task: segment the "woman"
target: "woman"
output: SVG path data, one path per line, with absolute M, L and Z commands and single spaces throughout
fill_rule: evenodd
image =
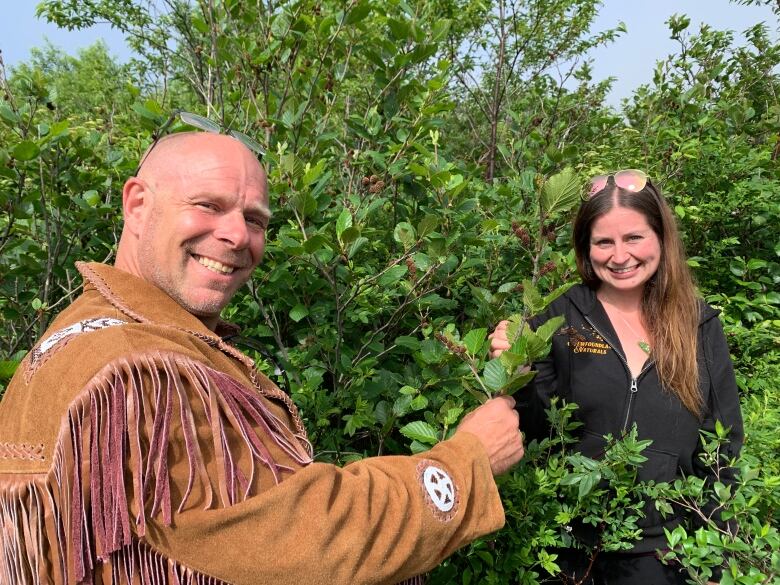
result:
M 726 456 L 737 456 L 743 436 L 737 388 L 726 340 L 716 311 L 697 298 L 673 215 L 659 191 L 641 171 L 629 170 L 593 178 L 589 197 L 582 203 L 574 223 L 573 236 L 578 270 L 583 280 L 530 322 L 534 329 L 555 315 L 565 315 L 568 335 L 555 335 L 550 357 L 534 365 L 538 375 L 528 388 L 516 396 L 521 413 L 521 425 L 529 440 L 548 435 L 544 410 L 554 395 L 578 404 L 577 419 L 582 422 L 579 450 L 594 459 L 604 449 L 604 435 L 618 436 L 636 424 L 640 438 L 654 441 L 643 453 L 648 458 L 637 474 L 642 481 L 672 481 L 679 476 L 694 474 L 704 477 L 711 473 L 698 459 L 701 430 L 713 431 L 716 419 L 731 430 Z M 677 568 L 661 564 L 654 551 L 667 548 L 663 527 L 671 529 L 680 519 L 660 516 L 652 502 L 645 508 L 646 517 L 639 522 L 644 536 L 627 554 L 600 553 L 586 583 L 646 583 L 659 584 L 686 583 L 685 575 Z M 571 550 L 561 556 L 567 575 L 582 577 L 589 563 L 579 551 Z M 510 346 L 506 337 L 506 322 L 500 323 L 490 340 L 494 358 Z M 734 481 L 730 471 L 721 481 Z

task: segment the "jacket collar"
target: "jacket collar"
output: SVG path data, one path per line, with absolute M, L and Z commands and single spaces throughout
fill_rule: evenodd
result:
M 194 315 L 188 312 L 173 299 L 160 289 L 147 281 L 112 266 L 100 263 L 77 262 L 76 267 L 83 276 L 85 292 L 94 289 L 119 311 L 137 322 L 160 324 L 190 331 L 199 337 L 210 338 L 216 341 L 222 335 L 234 334 L 238 332 L 238 326 L 219 320 L 216 332 L 209 329 Z
M 597 298 L 595 290 L 585 285 L 580 284 L 568 290 L 565 295 L 577 308 L 582 314 L 591 318 L 598 322 L 606 318 L 606 315 Z M 703 300 L 700 303 L 700 313 L 699 324 L 700 326 L 716 316 L 721 312 L 706 304 Z

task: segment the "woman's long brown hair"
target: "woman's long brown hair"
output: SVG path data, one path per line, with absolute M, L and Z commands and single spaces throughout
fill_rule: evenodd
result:
M 666 390 L 676 395 L 690 412 L 701 419 L 703 406 L 697 361 L 697 336 L 700 314 L 700 306 L 674 216 L 659 190 L 649 181 L 641 191 L 633 192 L 623 190 L 610 181 L 605 189 L 590 198 L 581 205 L 574 223 L 573 235 L 577 266 L 584 284 L 595 290 L 602 284 L 594 272 L 589 256 L 591 228 L 595 221 L 616 206 L 632 209 L 642 214 L 659 239 L 661 247 L 661 258 L 655 275 L 645 284 L 641 308 L 643 321 L 651 338 L 652 354 L 661 383 Z

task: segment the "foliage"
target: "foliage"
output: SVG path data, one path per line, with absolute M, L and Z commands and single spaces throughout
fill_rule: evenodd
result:
M 650 489 L 648 495 L 656 499 L 658 509 L 671 511 L 673 505 L 688 511 L 693 520 L 689 526 L 678 526 L 666 534 L 670 549 L 664 557 L 669 560 L 675 560 L 687 568 L 697 584 L 706 584 L 713 576 L 713 572 L 725 565 L 720 584 L 760 584 L 774 582 L 780 577 L 780 534 L 777 529 L 780 518 L 780 477 L 761 468 L 757 458 L 745 454 L 739 461 L 729 462 L 723 460 L 720 449 L 727 437 L 726 429 L 718 425 L 716 435 L 703 438 L 706 442 L 702 457 L 704 464 L 714 470 L 716 481 L 707 487 L 700 478 L 692 477 L 676 480 L 673 486 L 661 484 Z M 739 481 L 732 485 L 721 480 L 725 463 L 733 465 L 739 470 Z
M 9 81 L 0 67 L 0 80 L 6 97 L 0 106 L 0 248 L 0 322 L 5 333 L 0 341 L 0 351 L 5 359 L 0 379 L 5 379 L 12 367 L 45 329 L 51 318 L 79 289 L 80 281 L 73 265 L 77 259 L 110 259 L 116 242 L 119 219 L 116 212 L 122 178 L 127 172 L 127 158 L 115 144 L 133 131 L 125 115 L 119 112 L 130 100 L 129 94 L 116 91 L 121 71 L 108 55 L 104 46 L 97 45 L 83 52 L 78 59 L 63 56 L 50 49 L 35 53 L 31 63 L 20 67 Z
M 602 170 L 645 168 L 673 204 L 702 294 L 720 309 L 734 355 L 745 415 L 747 439 L 738 484 L 731 492 L 687 478 L 672 486 L 636 486 L 632 476 L 644 446 L 633 434 L 613 438 L 603 460 L 590 461 L 572 451 L 573 405 L 557 405 L 550 414 L 557 430 L 547 441 L 529 446 L 524 463 L 500 481 L 509 523 L 503 531 L 466 549 L 432 575 L 439 582 L 536 583 L 557 572 L 554 547 L 572 543 L 566 527 L 574 522 L 604 525 L 603 549 L 618 550 L 636 538 L 635 517 L 643 499 L 686 504 L 693 512 L 716 500 L 739 527 L 728 535 L 708 520 L 669 533 L 670 550 L 700 583 L 720 557 L 728 560 L 735 583 L 755 583 L 776 573 L 778 445 L 780 358 L 780 269 L 776 227 L 780 221 L 779 48 L 764 26 L 750 28 L 741 47 L 730 32 L 705 27 L 693 34 L 684 15 L 668 22 L 680 49 L 658 64 L 652 79 L 629 99 L 620 113 L 603 105 L 609 82 L 591 79 L 588 51 L 621 35 L 624 27 L 592 32 L 599 3 L 592 0 L 386 0 L 290 0 L 256 3 L 234 1 L 45 0 L 37 11 L 62 27 L 75 28 L 106 21 L 125 33 L 138 55 L 129 65 L 117 65 L 100 45 L 71 58 L 46 48 L 10 73 L 0 69 L 0 265 L 0 386 L 53 317 L 79 290 L 73 263 L 77 259 L 111 260 L 118 233 L 121 184 L 171 108 L 198 111 L 264 142 L 274 216 L 263 263 L 223 316 L 241 325 L 265 371 L 288 389 L 302 411 L 319 459 L 343 463 L 369 455 L 421 451 L 452 434 L 461 416 L 488 394 L 515 391 L 530 379 L 529 364 L 543 354 L 559 323 L 534 333 L 524 323 L 575 279 L 568 223 L 583 177 Z M 498 360 L 488 360 L 486 335 L 500 319 L 511 317 L 514 346 Z
M 596 556 L 602 551 L 623 551 L 639 537 L 641 531 L 637 526 L 644 500 L 644 487 L 636 482 L 636 467 L 646 459 L 640 452 L 651 442 L 637 440 L 635 428 L 623 437 L 616 438 L 608 437 L 603 457 L 598 460 L 588 459 L 574 449 L 576 428 L 581 425 L 573 419 L 576 404 L 559 405 L 554 401 L 548 414 L 551 424 L 551 436 L 527 446 L 526 455 L 519 466 L 498 482 L 506 504 L 507 525 L 498 533 L 475 543 L 444 564 L 432 574 L 431 583 L 512 583 L 533 584 L 560 574 L 556 549 L 573 546 L 585 548 L 589 555 Z M 580 543 L 574 536 L 573 527 L 598 531 L 601 537 L 590 547 Z

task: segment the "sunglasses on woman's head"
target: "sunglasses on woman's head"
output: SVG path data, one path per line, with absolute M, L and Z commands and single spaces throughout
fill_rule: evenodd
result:
M 590 188 L 586 199 L 590 198 L 604 190 L 607 186 L 611 177 L 617 187 L 632 192 L 636 192 L 640 191 L 647 185 L 648 177 L 646 173 L 640 170 L 634 169 L 628 169 L 615 172 L 612 174 L 598 175 L 592 178 L 590 182 Z

